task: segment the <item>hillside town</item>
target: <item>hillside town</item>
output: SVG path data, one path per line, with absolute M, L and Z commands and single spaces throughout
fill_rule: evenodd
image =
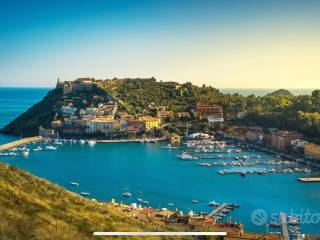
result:
M 190 111 L 178 112 L 168 110 L 166 106 L 156 106 L 151 102 L 148 107 L 150 109 L 144 109 L 144 114 L 130 114 L 126 109 L 122 101 L 113 97 L 112 95 L 105 94 L 87 95 L 83 93 L 92 93 L 96 85 L 102 82 L 104 84 L 117 84 L 121 81 L 136 82 L 151 81 L 155 81 L 155 78 L 147 79 L 118 79 L 110 81 L 96 80 L 92 78 L 80 78 L 74 81 L 69 81 L 63 82 L 58 79 L 56 88 L 63 90 L 63 100 L 57 109 L 55 118 L 51 123 L 51 129 L 45 129 L 40 126 L 40 135 L 46 137 L 57 137 L 61 136 L 70 137 L 78 137 L 99 139 L 120 138 L 147 138 L 162 137 L 167 139 L 171 137 L 165 129 L 168 125 L 172 125 L 176 129 L 183 129 L 187 135 L 189 126 L 195 130 L 197 125 L 207 125 L 215 128 L 216 132 L 220 136 L 253 143 L 270 151 L 290 154 L 296 156 L 302 156 L 309 160 L 314 165 L 319 166 L 320 154 L 320 145 L 305 140 L 304 134 L 294 131 L 281 130 L 274 128 L 265 128 L 257 126 L 248 126 L 224 123 L 224 117 L 223 108 L 217 104 L 212 105 L 197 103 Z M 181 136 L 174 136 L 179 139 Z
M 160 129 L 168 123 L 177 122 L 194 118 L 200 121 L 206 121 L 211 124 L 224 121 L 222 106 L 216 105 L 197 104 L 188 112 L 174 112 L 166 109 L 166 106 L 158 107 L 154 107 L 152 102 L 149 107 L 155 109 L 155 115 L 148 114 L 138 115 L 129 114 L 111 95 L 94 95 L 87 99 L 86 96 L 80 94 L 88 90 L 92 90 L 97 82 L 93 79 L 84 79 L 62 83 L 58 79 L 57 88 L 63 88 L 63 101 L 60 108 L 56 110 L 56 117 L 51 123 L 52 130 L 46 131 L 42 128 L 39 135 L 50 136 L 55 136 L 59 135 L 70 136 L 83 136 L 95 138 L 100 137 L 106 137 L 139 136 L 146 134 L 154 137 L 156 130 Z

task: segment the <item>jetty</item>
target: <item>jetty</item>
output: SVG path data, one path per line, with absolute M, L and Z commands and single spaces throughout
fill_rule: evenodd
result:
M 221 204 L 220 206 L 214 209 L 212 209 L 214 210 L 210 212 L 206 217 L 207 218 L 211 218 L 216 215 L 216 214 L 227 206 L 227 204 Z
M 286 214 L 284 212 L 280 212 L 280 217 L 282 229 L 283 240 L 289 240 L 289 234 L 287 224 L 286 218 Z
M 13 148 L 20 147 L 18 146 L 29 144 L 34 142 L 38 142 L 44 139 L 40 136 L 36 136 L 34 137 L 30 137 L 21 139 L 11 142 L 1 145 L 0 146 L 0 152 L 2 151 L 6 151 Z
M 310 177 L 306 178 L 299 178 L 297 179 L 298 181 L 307 183 L 318 182 L 320 183 L 320 177 Z
M 164 137 L 162 138 L 141 138 L 125 139 L 120 139 L 100 140 L 96 140 L 97 143 L 115 143 L 132 142 L 149 143 L 151 143 L 161 141 L 165 141 L 168 139 Z

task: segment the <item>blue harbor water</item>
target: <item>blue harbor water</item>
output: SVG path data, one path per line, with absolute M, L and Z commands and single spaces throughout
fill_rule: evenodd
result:
M 270 215 L 284 210 L 287 214 L 309 212 L 314 214 L 313 223 L 301 225 L 303 232 L 320 233 L 320 184 L 307 184 L 296 181 L 298 177 L 308 176 L 308 173 L 288 173 L 248 174 L 244 178 L 238 174 L 219 174 L 218 170 L 249 169 L 254 167 L 216 166 L 212 167 L 198 166 L 198 162 L 214 162 L 221 163 L 234 161 L 235 156 L 248 156 L 261 155 L 260 161 L 280 160 L 273 156 L 251 150 L 238 153 L 207 153 L 202 156 L 216 156 L 221 155 L 228 158 L 217 160 L 201 160 L 189 161 L 178 159 L 177 156 L 182 150 L 167 149 L 161 148 L 168 143 L 151 144 L 131 143 L 98 143 L 94 146 L 66 143 L 58 146 L 56 151 L 31 151 L 28 157 L 17 157 L 0 156 L 0 160 L 28 171 L 37 176 L 45 178 L 72 191 L 92 193 L 90 197 L 101 200 L 120 199 L 125 188 L 129 189 L 133 196 L 125 201 L 130 202 L 137 202 L 138 198 L 148 201 L 153 208 L 164 207 L 171 209 L 179 208 L 186 213 L 190 208 L 195 212 L 203 211 L 208 212 L 213 209 L 207 205 L 209 201 L 215 201 L 219 203 L 237 203 L 241 207 L 234 210 L 230 215 L 233 221 L 239 221 L 245 224 L 245 230 L 265 232 L 267 226 L 257 226 L 251 219 L 252 212 L 257 209 L 261 209 Z M 21 94 L 6 93 L 5 89 L 1 89 L 1 96 L 6 102 L 0 101 L 0 116 L 2 125 L 10 120 L 6 114 L 9 108 L 11 117 L 13 118 L 44 96 L 47 90 L 32 89 L 7 90 L 9 91 L 17 91 Z M 274 168 L 286 168 L 291 166 L 256 166 L 255 169 Z M 0 135 L 1 142 L 11 141 L 12 137 Z M 318 170 L 313 169 L 312 175 L 320 176 Z M 78 187 L 70 186 L 71 181 L 79 183 Z M 191 200 L 199 200 L 198 204 L 193 204 Z M 174 202 L 175 207 L 167 205 Z M 279 231 L 279 229 L 270 229 L 270 231 Z

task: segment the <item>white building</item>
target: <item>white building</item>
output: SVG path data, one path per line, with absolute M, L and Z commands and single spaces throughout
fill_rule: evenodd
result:
M 209 123 L 223 122 L 224 120 L 224 118 L 220 116 L 216 116 L 212 115 L 207 117 Z
M 68 116 L 73 115 L 74 115 L 77 109 L 77 108 L 72 107 L 62 106 L 61 109 L 62 113 L 66 115 L 70 115 Z

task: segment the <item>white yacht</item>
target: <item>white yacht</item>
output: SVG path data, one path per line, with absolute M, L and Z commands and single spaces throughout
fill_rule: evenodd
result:
M 81 139 L 79 141 L 80 144 L 85 144 L 86 143 L 85 140 Z
M 45 150 L 52 151 L 56 150 L 57 148 L 53 146 L 49 145 L 50 146 L 46 146 L 45 149 Z
M 194 159 L 190 154 L 183 152 L 179 155 L 177 156 L 181 159 L 190 159 L 190 160 Z
M 75 182 L 70 182 L 71 185 L 75 186 L 79 186 L 79 183 Z
M 124 197 L 128 197 L 126 198 L 132 197 L 132 194 L 128 192 L 124 192 L 122 195 Z
M 94 146 L 96 143 L 96 141 L 94 140 L 89 140 L 87 141 L 90 146 Z

